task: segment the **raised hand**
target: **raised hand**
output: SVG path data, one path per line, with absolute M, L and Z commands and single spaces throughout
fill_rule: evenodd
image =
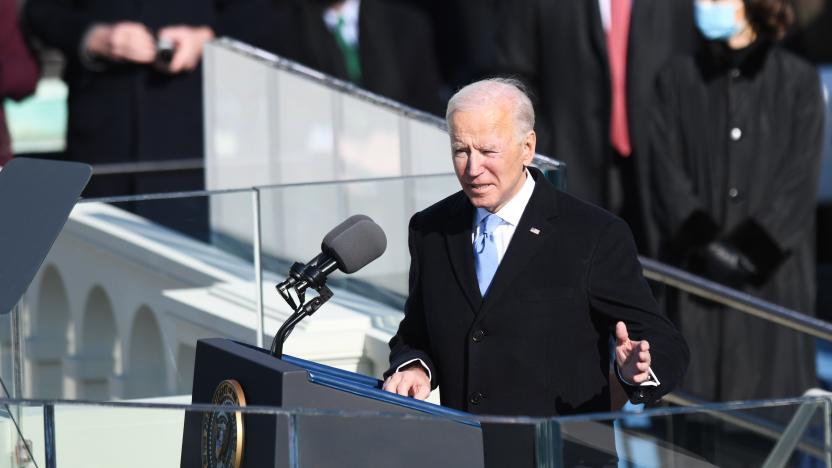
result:
M 619 321 L 616 325 L 615 332 L 616 341 L 615 352 L 615 356 L 620 375 L 626 382 L 633 384 L 638 385 L 650 379 L 650 375 L 649 371 L 651 360 L 650 349 L 649 343 L 645 340 L 630 340 L 626 326 L 623 322 Z
M 204 44 L 214 38 L 214 31 L 206 26 L 196 27 L 181 25 L 176 26 L 169 26 L 161 29 L 158 34 L 159 39 L 167 40 L 173 43 L 175 48 L 174 54 L 169 64 L 164 71 L 175 74 L 180 72 L 193 70 L 199 64 Z
M 113 61 L 148 64 L 154 62 L 156 51 L 154 37 L 147 27 L 140 23 L 124 21 L 111 24 L 101 24 L 94 26 L 87 36 L 86 49 L 90 54 Z

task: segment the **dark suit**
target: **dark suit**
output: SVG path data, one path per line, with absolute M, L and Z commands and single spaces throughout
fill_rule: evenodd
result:
M 475 275 L 472 242 L 473 206 L 461 191 L 414 215 L 410 224 L 409 243 L 411 256 L 410 287 L 404 318 L 395 337 L 391 341 L 391 371 L 411 359 L 422 359 L 432 371 L 432 386 L 440 385 L 442 405 L 481 414 L 546 416 L 605 411 L 610 409 L 609 381 L 610 337 L 618 320 L 625 321 L 632 339 L 648 339 L 651 345 L 652 368 L 662 383 L 648 394 L 650 387 L 626 387 L 631 397 L 656 398 L 668 392 L 680 382 L 688 363 L 688 347 L 670 322 L 659 313 L 637 259 L 635 247 L 626 224 L 611 214 L 554 189 L 536 169 L 531 169 L 537 184 L 484 300 L 480 296 Z
M 173 2 L 160 0 L 28 0 L 24 11 L 30 30 L 47 45 L 61 50 L 67 62 L 63 76 L 69 90 L 65 157 L 69 160 L 95 164 L 122 163 L 204 158 L 201 68 L 172 75 L 148 65 L 102 61 L 97 68 L 82 63 L 80 52 L 84 36 L 95 23 L 139 22 L 155 33 L 169 25 L 210 26 L 217 36 L 229 35 L 242 40 L 257 39 L 259 25 L 256 20 L 268 11 L 262 0 L 180 0 Z M 94 176 L 84 192 L 84 197 L 94 197 L 194 190 L 204 189 L 203 169 L 182 171 Z M 152 203 L 129 203 L 119 205 L 142 216 L 204 240 L 208 239 L 207 202 L 206 198 L 182 198 Z
M 498 36 L 497 53 L 499 70 L 524 79 L 536 98 L 538 150 L 568 163 L 568 191 L 589 202 L 609 208 L 628 202 L 634 209 L 642 211 L 648 206 L 646 150 L 649 139 L 648 125 L 655 78 L 662 65 L 674 54 L 693 49 L 697 39 L 692 18 L 692 2 L 688 0 L 634 0 L 631 17 L 627 64 L 627 111 L 633 153 L 631 174 L 636 180 L 622 181 L 630 186 L 617 190 L 613 185 L 611 169 L 615 160 L 610 141 L 611 88 L 606 37 L 597 0 L 520 0 L 506 4 L 503 28 Z M 627 217 L 643 249 L 648 250 L 651 227 L 637 212 L 634 219 Z
M 438 114 L 442 112 L 439 95 L 440 79 L 437 60 L 434 52 L 432 29 L 428 20 L 422 13 L 406 5 L 386 0 L 362 0 L 360 4 L 358 31 L 358 44 L 363 80 L 360 86 L 370 91 L 419 109 Z M 284 0 L 275 7 L 274 26 L 266 48 L 278 54 L 343 80 L 349 80 L 344 58 L 333 36 L 322 19 L 325 3 L 306 0 Z
M 181 0 L 173 2 L 161 0 L 27 0 L 24 11 L 30 30 L 47 45 L 61 50 L 67 60 L 63 77 L 69 88 L 66 158 L 70 160 L 91 163 L 106 163 L 199 158 L 203 157 L 202 78 L 200 69 L 173 75 L 158 71 L 151 66 L 126 63 L 104 63 L 100 70 L 93 70 L 82 63 L 79 52 L 84 35 L 94 24 L 132 21 L 141 23 L 154 32 L 166 26 L 182 24 L 212 27 L 217 36 L 230 35 L 246 40 L 253 37 L 256 26 L 258 0 Z M 201 173 L 185 179 L 179 172 L 175 176 L 137 177 L 131 180 L 138 192 L 197 189 L 203 186 Z M 128 194 L 132 192 L 124 183 L 98 185 L 98 178 L 94 178 L 85 195 Z

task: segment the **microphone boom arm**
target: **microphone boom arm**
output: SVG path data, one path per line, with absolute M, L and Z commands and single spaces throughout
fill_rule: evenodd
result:
M 276 286 L 279 293 L 294 312 L 281 326 L 274 338 L 270 350 L 272 356 L 281 358 L 283 344 L 296 325 L 304 318 L 314 313 L 332 297 L 333 293 L 326 285 L 328 275 L 338 269 L 348 274 L 353 273 L 380 256 L 386 248 L 387 240 L 383 230 L 367 216 L 356 214 L 348 218 L 330 231 L 321 242 L 321 252 L 305 265 L 297 262 L 292 265 L 287 278 Z M 305 293 L 309 286 L 318 292 L 317 296 L 306 302 Z
M 282 325 L 276 334 L 271 345 L 270 354 L 275 357 L 281 358 L 283 345 L 285 341 L 294 328 L 302 319 L 313 314 L 334 295 L 326 284 L 326 276 L 337 268 L 337 262 L 329 257 L 318 256 L 306 265 L 296 262 L 291 266 L 288 278 L 276 286 L 279 293 L 294 312 Z M 305 292 L 308 287 L 314 288 L 319 295 L 305 302 Z M 297 303 L 291 294 L 292 290 L 297 297 Z

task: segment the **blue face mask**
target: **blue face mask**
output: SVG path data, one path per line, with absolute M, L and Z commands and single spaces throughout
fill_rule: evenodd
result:
M 736 6 L 731 3 L 711 3 L 695 2 L 695 19 L 698 28 L 705 38 L 712 40 L 727 40 L 733 36 L 741 30 L 741 25 L 736 22 Z

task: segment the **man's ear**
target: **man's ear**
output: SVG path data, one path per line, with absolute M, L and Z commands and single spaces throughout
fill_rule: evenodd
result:
M 535 155 L 536 143 L 536 134 L 534 130 L 530 130 L 527 134 L 523 142 L 523 164 L 527 166 L 531 164 L 533 160 Z

